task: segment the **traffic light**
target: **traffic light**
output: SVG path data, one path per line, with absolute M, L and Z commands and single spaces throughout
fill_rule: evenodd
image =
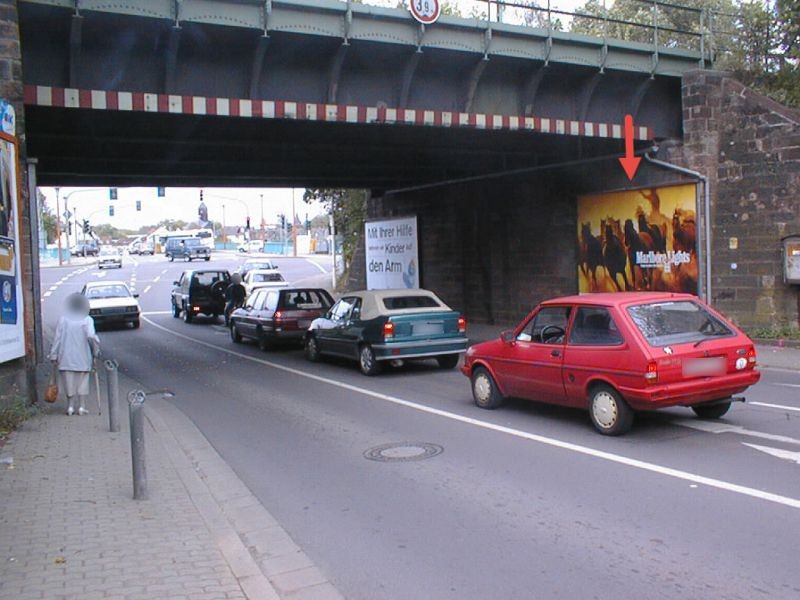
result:
M 116 188 L 109 188 L 109 196 L 110 200 L 117 200 L 118 196 L 118 189 Z
M 141 211 L 141 200 L 136 200 L 136 211 Z
M 160 197 L 165 197 L 165 191 L 166 193 L 165 187 L 158 187 L 157 190 L 157 196 Z
M 247 216 L 246 219 L 246 230 L 249 231 L 251 226 L 251 221 L 250 216 Z
M 68 236 L 71 235 L 72 235 L 72 221 L 68 221 Z
M 109 206 L 109 216 L 112 217 L 114 216 L 114 208 L 113 206 Z
M 292 232 L 292 223 L 287 223 L 287 232 L 290 233 Z
M 82 221 L 82 225 L 83 233 L 89 234 L 91 230 L 91 228 L 89 222 L 86 218 Z
M 279 216 L 279 220 L 281 228 L 281 229 L 285 229 L 286 227 L 286 219 L 285 215 L 281 214 Z

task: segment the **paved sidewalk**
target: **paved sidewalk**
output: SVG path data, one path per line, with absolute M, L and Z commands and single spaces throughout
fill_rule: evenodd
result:
M 146 405 L 146 459 L 149 499 L 133 501 L 126 395 L 133 383 L 120 377 L 120 394 L 123 404 L 122 432 L 109 434 L 106 406 L 99 417 L 92 397 L 93 415 L 66 417 L 62 401 L 45 407 L 42 415 L 27 421 L 0 450 L 0 598 L 19 600 L 99 599 L 138 600 L 181 598 L 196 600 L 258 599 L 337 600 L 343 598 L 244 485 L 187 417 L 165 400 L 148 398 Z

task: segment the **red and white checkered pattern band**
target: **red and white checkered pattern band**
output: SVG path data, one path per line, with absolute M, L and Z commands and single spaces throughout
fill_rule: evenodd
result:
M 522 130 L 561 135 L 623 139 L 623 125 L 562 119 L 414 109 L 399 109 L 380 106 L 374 107 L 282 101 L 242 99 L 80 89 L 27 85 L 23 88 L 25 105 L 102 110 L 132 111 L 195 115 L 210 115 L 249 118 L 282 119 L 367 124 L 400 124 L 422 126 L 509 130 Z M 637 125 L 634 129 L 634 139 L 646 141 L 654 138 L 652 128 Z

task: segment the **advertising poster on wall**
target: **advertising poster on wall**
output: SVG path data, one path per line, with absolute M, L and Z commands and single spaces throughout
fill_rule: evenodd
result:
M 696 199 L 697 189 L 695 183 L 586 195 L 578 198 L 578 285 L 580 293 L 637 290 L 682 292 L 697 294 L 698 273 Z
M 368 289 L 390 289 L 419 288 L 417 217 L 404 218 L 369 222 L 365 223 L 366 277 Z
M 13 132 L 13 114 L 9 105 L 2 109 L 3 131 L 0 135 L 0 362 L 5 362 L 25 355 L 25 337 L 23 320 L 19 236 L 17 150 L 14 136 L 8 134 L 9 129 Z

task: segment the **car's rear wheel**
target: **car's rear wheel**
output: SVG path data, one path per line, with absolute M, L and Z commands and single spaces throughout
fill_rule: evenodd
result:
M 230 326 L 230 333 L 232 341 L 237 344 L 242 342 L 242 337 L 237 328 L 234 321 Z
M 140 326 L 140 321 L 141 320 L 137 319 L 133 321 L 131 321 L 132 328 L 134 329 L 138 329 Z
M 320 353 L 318 343 L 315 336 L 312 334 L 306 337 L 304 352 L 307 359 L 312 362 L 317 362 L 320 358 Z
M 458 363 L 459 359 L 459 354 L 449 354 L 447 355 L 436 356 L 436 359 L 440 368 L 445 369 L 452 369 L 456 367 Z
M 174 318 L 180 318 L 181 314 L 181 311 L 177 304 L 176 304 L 173 299 L 172 308 L 172 314 Z
M 184 257 L 184 262 L 191 262 L 191 257 L 187 255 L 185 256 Z
M 706 419 L 718 419 L 727 413 L 731 406 L 731 402 L 729 401 L 710 405 L 704 405 L 692 406 L 692 409 L 698 417 Z
M 502 405 L 504 399 L 490 373 L 484 367 L 479 367 L 473 370 L 471 381 L 472 392 L 475 403 L 478 407 L 486 409 L 494 409 Z
M 381 366 L 375 355 L 374 351 L 369 344 L 363 344 L 359 350 L 359 366 L 363 375 L 372 376 L 380 372 Z
M 183 310 L 183 321 L 186 323 L 191 323 L 193 318 L 193 317 L 189 308 L 188 307 Z
M 623 434 L 630 430 L 634 417 L 634 412 L 617 391 L 608 385 L 598 385 L 591 389 L 589 397 L 589 409 L 592 422 L 595 427 L 601 434 L 615 436 Z
M 170 254 L 169 255 L 168 253 L 167 258 L 170 262 L 172 262 L 174 261 L 174 257 Z

